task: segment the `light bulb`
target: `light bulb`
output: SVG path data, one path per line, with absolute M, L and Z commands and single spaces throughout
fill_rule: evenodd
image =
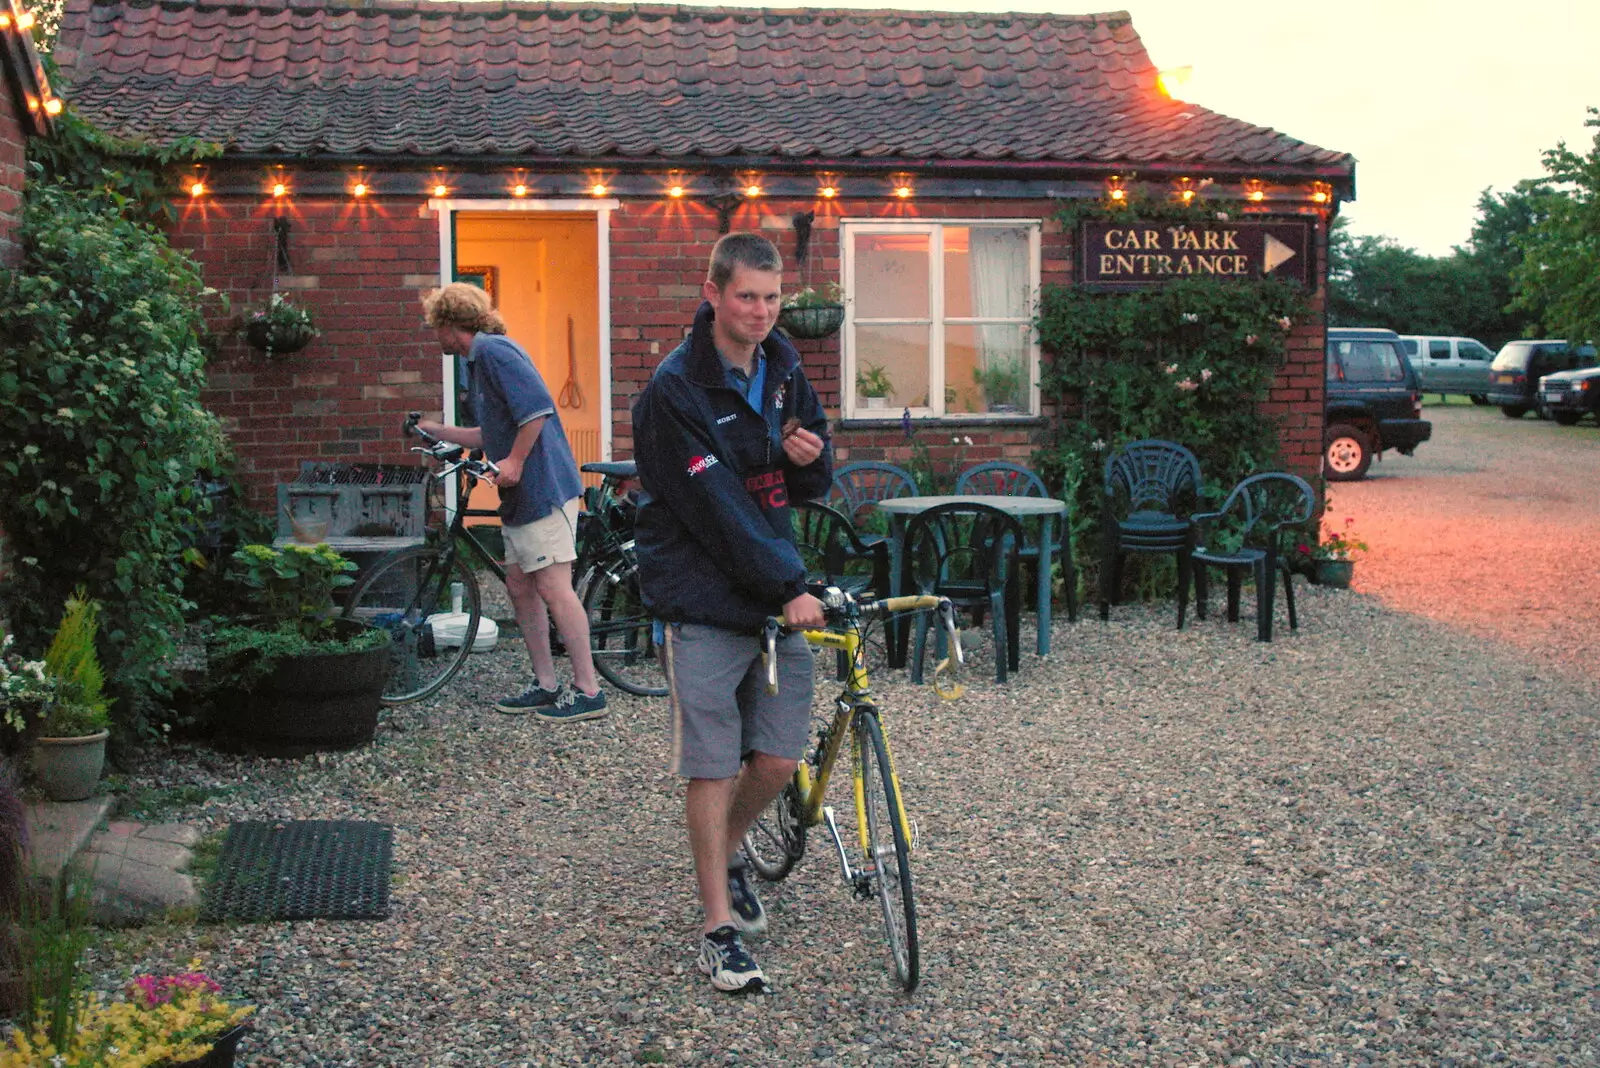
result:
M 895 196 L 903 199 L 912 197 L 912 189 L 908 186 L 900 186 L 895 189 Z
M 356 183 L 351 190 L 353 196 L 358 197 L 364 197 L 368 192 L 368 186 L 364 183 Z
M 35 17 L 32 12 L 24 11 L 17 18 L 17 23 L 19 30 L 26 31 L 31 29 L 35 23 Z
M 436 184 L 433 188 L 433 196 L 441 198 L 447 196 L 448 192 L 448 187 L 442 183 L 440 184 Z
M 274 184 L 272 191 L 272 196 L 281 198 L 286 195 L 288 191 L 287 186 L 283 183 L 279 182 Z
M 824 186 L 819 191 L 819 195 L 826 199 L 832 199 L 837 195 L 838 191 L 836 187 L 832 186 Z
M 196 180 L 190 185 L 189 190 L 191 197 L 200 197 L 206 192 L 206 188 L 203 182 Z
M 755 184 L 751 184 L 746 187 L 744 191 L 746 196 L 751 197 L 757 197 L 761 195 L 762 191 L 761 187 Z
M 681 198 L 684 194 L 684 188 L 680 185 L 674 185 L 669 190 L 669 196 L 676 198 Z
M 606 195 L 608 191 L 606 185 L 599 183 L 592 185 L 591 192 L 594 197 L 602 197 Z

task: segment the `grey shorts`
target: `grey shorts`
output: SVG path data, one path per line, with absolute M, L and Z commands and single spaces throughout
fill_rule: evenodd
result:
M 808 741 L 813 688 L 813 656 L 802 635 L 794 633 L 778 640 L 779 694 L 771 695 L 765 689 L 760 638 L 705 625 L 685 623 L 667 626 L 663 652 L 669 682 L 672 729 L 671 769 L 676 775 L 698 779 L 724 779 L 737 775 L 744 755 L 753 751 L 787 759 L 800 759 Z

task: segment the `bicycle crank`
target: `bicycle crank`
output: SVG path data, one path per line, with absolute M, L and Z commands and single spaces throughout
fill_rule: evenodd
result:
M 870 900 L 874 894 L 872 883 L 877 874 L 875 868 L 855 869 L 850 865 L 847 853 L 837 826 L 832 806 L 823 806 L 823 819 L 835 844 L 841 866 L 844 881 L 851 886 L 856 897 L 863 900 Z

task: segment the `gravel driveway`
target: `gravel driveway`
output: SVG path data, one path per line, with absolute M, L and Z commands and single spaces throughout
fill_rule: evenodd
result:
M 1531 417 L 1509 421 L 1494 407 L 1430 405 L 1423 414 L 1434 423 L 1433 439 L 1419 447 L 1416 457 L 1386 456 L 1367 481 L 1332 486 L 1331 520 L 1355 516 L 1355 528 L 1374 551 L 1356 567 L 1355 586 L 1400 611 L 1418 613 L 1503 642 L 1524 653 L 1525 662 L 1561 665 L 1564 669 L 1600 680 L 1600 433 L 1590 421 L 1569 429 Z
M 134 967 L 206 958 L 208 969 L 263 1009 L 241 1063 L 268 1066 L 485 1066 L 607 1064 L 1573 1065 L 1600 1063 L 1596 904 L 1596 688 L 1471 635 L 1364 595 L 1301 586 L 1303 629 L 1266 646 L 1253 640 L 1254 623 L 1213 620 L 1176 632 L 1171 608 L 1117 608 L 1111 622 L 1058 623 L 1052 660 L 1027 657 L 1019 679 L 1002 688 L 973 667 L 967 698 L 951 705 L 897 680 L 881 689 L 921 849 L 914 855 L 924 949 L 923 986 L 910 998 L 894 990 L 873 906 L 851 900 L 821 839 L 786 883 L 766 893 L 773 931 L 753 946 L 776 992 L 739 1001 L 712 992 L 693 967 L 697 920 L 677 784 L 666 774 L 665 703 L 617 697 L 608 720 L 557 729 L 487 711 L 489 699 L 518 685 L 523 656 L 507 649 L 473 658 L 471 676 L 430 706 L 401 709 L 365 750 L 290 763 L 180 750 L 137 771 L 144 786 L 202 785 L 218 794 L 174 814 L 217 828 L 238 818 L 361 818 L 396 824 L 394 912 L 390 921 L 153 928 L 120 937 L 96 961 L 108 988 Z

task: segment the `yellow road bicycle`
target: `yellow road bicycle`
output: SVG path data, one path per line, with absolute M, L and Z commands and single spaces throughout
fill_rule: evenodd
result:
M 863 648 L 869 622 L 900 612 L 936 612 L 946 632 L 948 647 L 957 664 L 963 663 L 953 607 L 947 597 L 907 596 L 859 603 L 849 594 L 831 587 L 822 596 L 828 623 L 823 629 L 801 631 L 808 644 L 839 651 L 844 679 L 841 691 L 833 698 L 831 716 L 820 716 L 817 733 L 790 782 L 754 824 L 742 843 L 752 868 L 767 882 L 784 879 L 804 853 L 808 828 L 824 824 L 836 847 L 843 877 L 858 899 L 880 903 L 895 976 L 908 993 L 919 982 L 919 952 L 910 854 L 916 843 L 915 825 L 907 819 L 882 720 L 882 709 L 873 701 Z M 847 738 L 850 742 L 850 763 L 862 864 L 855 867 L 838 828 L 833 807 L 825 803 L 827 788 Z M 776 639 L 783 629 L 777 619 L 768 619 L 764 635 L 764 662 L 768 691 L 777 693 Z M 935 690 L 948 700 L 960 697 L 961 687 L 945 675 L 951 664 L 947 658 L 935 672 Z

